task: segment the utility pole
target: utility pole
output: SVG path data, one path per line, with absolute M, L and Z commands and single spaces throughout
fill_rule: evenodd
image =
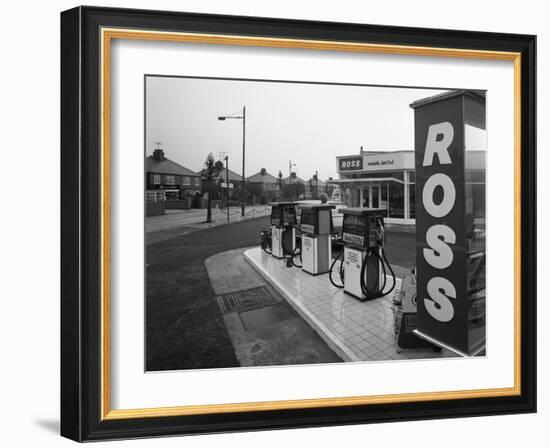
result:
M 316 170 L 315 175 L 316 186 L 315 191 L 315 199 L 318 199 L 319 195 L 318 186 L 318 170 Z
M 292 174 L 292 167 L 295 166 L 297 165 L 294 162 L 293 164 L 291 160 L 289 160 L 289 176 L 293 175 Z

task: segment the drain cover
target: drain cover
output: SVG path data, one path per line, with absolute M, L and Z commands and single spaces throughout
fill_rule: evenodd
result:
M 223 313 L 226 314 L 232 312 L 240 312 L 260 308 L 278 303 L 277 301 L 264 286 L 228 293 L 218 297 L 218 301 Z

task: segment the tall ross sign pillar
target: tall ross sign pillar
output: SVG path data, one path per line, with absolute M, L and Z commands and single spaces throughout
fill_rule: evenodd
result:
M 415 171 L 417 297 L 418 317 L 416 335 L 465 356 L 473 356 L 485 348 L 485 157 L 486 153 L 485 92 L 461 90 L 448 92 L 414 102 L 410 107 L 414 109 L 415 123 Z

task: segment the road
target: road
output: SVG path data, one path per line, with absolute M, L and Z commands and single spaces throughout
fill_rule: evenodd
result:
M 235 367 L 239 365 L 237 360 L 211 285 L 204 263 L 205 259 L 217 253 L 258 244 L 260 230 L 268 225 L 268 216 L 218 227 L 197 231 L 147 245 L 146 261 L 147 265 L 146 288 L 147 293 L 146 306 L 146 358 L 147 370 L 169 370 L 187 368 L 206 368 Z

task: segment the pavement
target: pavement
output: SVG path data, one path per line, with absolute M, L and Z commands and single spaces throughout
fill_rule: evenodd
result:
M 145 217 L 145 229 L 147 244 L 182 235 L 196 231 L 228 224 L 227 208 L 222 209 L 212 208 L 212 223 L 206 223 L 207 209 L 165 210 L 165 215 Z M 230 207 L 229 212 L 229 222 L 234 223 L 269 215 L 271 211 L 271 207 L 263 205 L 245 207 L 245 217 L 241 216 L 241 207 Z
M 241 248 L 216 254 L 205 260 L 205 264 L 213 290 L 218 297 L 218 301 L 222 312 L 227 308 L 223 304 L 223 297 L 242 290 L 254 292 L 261 287 L 273 300 L 268 303 L 250 305 L 241 311 L 232 310 L 223 314 L 224 321 L 233 345 L 236 356 L 241 366 L 293 365 L 341 362 L 340 358 L 332 351 L 318 334 L 298 315 L 292 311 L 283 298 L 268 282 L 245 261 L 244 254 L 245 249 Z
M 245 258 L 287 301 L 317 332 L 334 351 L 346 361 L 375 361 L 417 359 L 450 357 L 455 355 L 447 350 L 436 352 L 429 348 L 420 348 L 399 350 L 395 342 L 394 318 L 392 308 L 392 300 L 395 293 L 400 288 L 401 280 L 397 278 L 395 290 L 384 297 L 364 302 L 360 302 L 332 285 L 327 274 L 313 276 L 299 269 L 286 267 L 285 263 L 263 252 L 258 246 L 245 251 Z M 392 264 L 397 277 L 406 272 L 405 268 Z M 388 277 L 388 289 L 392 280 Z M 388 253 L 388 260 L 392 259 Z
M 212 208 L 212 223 L 206 223 L 207 209 L 165 210 L 165 215 L 155 216 L 150 216 L 146 218 L 146 232 L 153 232 L 177 227 L 188 226 L 193 226 L 200 229 L 214 227 L 223 224 L 227 224 L 227 209 Z M 239 222 L 246 219 L 252 219 L 270 214 L 272 208 L 267 205 L 260 205 L 256 206 L 249 206 L 245 207 L 245 216 L 241 217 L 241 206 L 229 207 L 229 218 L 230 222 Z

